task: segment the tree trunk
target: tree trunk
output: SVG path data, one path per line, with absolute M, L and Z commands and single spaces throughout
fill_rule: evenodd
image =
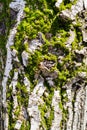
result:
M 63 130 L 87 130 L 87 73 L 87 25 L 86 27 L 87 19 L 87 0 L 54 0 L 50 1 L 46 0 L 17 0 L 13 1 L 9 0 L 7 1 L 1 1 L 0 4 L 0 87 L 0 130 Z

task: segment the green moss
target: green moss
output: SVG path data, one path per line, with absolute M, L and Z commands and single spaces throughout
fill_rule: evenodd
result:
M 59 11 L 66 10 L 66 9 L 70 9 L 72 5 L 75 5 L 77 1 L 77 0 L 72 1 L 68 0 L 63 0 L 63 1 L 60 6 L 59 9 Z
M 29 95 L 27 89 L 23 84 L 24 83 L 18 82 L 16 87 L 17 91 L 17 97 L 19 106 L 24 105 L 22 106 L 27 107 L 28 105 L 28 101 Z M 22 84 L 22 85 L 21 86 L 21 84 Z
M 60 129 L 62 130 L 64 126 L 66 123 L 68 115 L 68 111 L 66 107 L 65 109 L 64 106 L 66 103 L 67 101 L 68 103 L 68 97 L 67 96 L 66 89 L 62 88 L 59 89 L 60 91 L 61 100 L 59 104 L 59 108 L 61 109 L 62 113 L 62 119 L 60 125 Z
M 50 130 L 52 122 L 52 121 L 54 118 L 54 112 L 53 108 L 49 107 L 44 104 L 43 106 L 39 106 L 39 108 L 41 116 L 41 124 L 43 128 L 43 129 Z M 49 116 L 46 116 L 46 113 L 49 112 Z
M 33 82 L 35 73 L 37 73 L 38 69 L 39 69 L 39 65 L 43 58 L 41 52 L 37 51 L 35 51 L 35 53 L 30 55 L 29 58 L 28 66 L 25 68 L 26 75 L 27 73 L 29 76 L 30 81 Z
M 21 35 L 25 35 L 24 34 L 28 36 L 29 39 L 33 39 L 36 38 L 36 37 L 38 33 L 39 31 L 40 33 L 40 31 L 44 33 L 48 32 L 48 31 L 50 28 L 51 23 L 50 22 L 48 19 L 49 15 L 49 12 L 48 14 L 44 14 L 44 12 L 39 11 L 41 10 L 35 10 L 33 13 L 33 10 L 28 10 L 30 9 L 26 8 L 25 7 L 26 17 L 21 23 L 18 28 L 19 33 L 22 32 L 23 34 Z M 23 39 L 23 36 L 22 37 Z
M 17 118 L 18 118 L 20 111 L 20 106 L 18 106 L 15 111 L 14 114 L 16 117 Z
M 38 32 L 41 32 L 42 34 L 42 38 L 44 42 L 44 43 L 40 49 L 40 50 L 35 51 L 35 53 L 33 54 L 29 54 L 29 61 L 28 65 L 25 69 L 27 75 L 29 72 L 29 78 L 31 81 L 33 83 L 35 72 L 36 74 L 39 69 L 39 63 L 45 59 L 55 61 L 57 65 L 58 66 L 53 68 L 58 69 L 59 73 L 59 75 L 58 79 L 59 85 L 62 83 L 64 84 L 68 78 L 72 77 L 75 74 L 71 74 L 73 65 L 74 65 L 73 57 L 73 53 L 71 52 L 68 51 L 70 50 L 66 47 L 65 43 L 67 40 L 69 36 L 68 30 L 69 31 L 71 27 L 71 22 L 69 21 L 64 22 L 62 21 L 61 20 L 58 13 L 57 13 L 54 15 L 55 10 L 50 5 L 56 1 L 53 1 L 49 3 L 45 0 L 46 1 L 38 1 L 35 3 L 37 1 L 32 2 L 30 1 L 26 1 L 29 2 L 29 7 L 27 6 L 24 11 L 26 12 L 25 18 L 21 23 L 18 28 L 18 32 L 15 39 L 15 48 L 18 50 L 19 54 L 18 53 L 19 57 L 20 57 L 23 50 L 26 50 L 28 53 L 28 44 L 30 43 L 23 44 L 23 42 L 26 36 L 27 37 L 29 41 L 30 40 L 37 38 L 38 40 Z M 57 56 L 56 56 L 50 52 L 49 54 L 49 49 L 51 45 L 53 49 L 61 50 L 65 55 L 65 57 L 63 59 L 63 63 L 58 63 L 57 60 Z M 78 42 L 82 40 L 80 37 L 81 35 L 80 30 L 77 28 L 79 27 L 74 27 L 76 32 L 76 37 L 73 43 L 72 44 L 72 50 L 79 48 L 78 43 Z M 52 35 L 51 40 L 46 39 L 46 33 L 51 33 Z M 69 4 L 73 4 L 69 1 L 65 1 L 63 2 L 65 7 Z M 69 66 L 67 69 L 66 64 L 68 61 Z M 43 7 L 42 7 L 39 5 L 43 3 Z M 76 2 L 75 0 L 74 2 Z M 38 5 L 36 4 L 38 3 Z M 37 5 L 37 8 L 36 6 Z
M 29 121 L 23 121 L 22 125 L 20 130 L 30 130 L 30 126 Z
M 52 123 L 53 118 L 54 120 L 54 110 L 52 106 L 51 107 L 52 103 L 52 99 L 54 94 L 54 88 L 50 87 L 47 83 L 48 82 L 45 82 L 45 86 L 47 87 L 48 96 L 46 98 L 46 95 L 43 95 L 42 98 L 44 102 L 44 104 L 43 105 L 39 105 L 39 108 L 41 116 L 41 126 L 44 128 L 42 129 L 50 130 Z
M 78 42 L 82 42 L 82 35 L 81 28 L 77 26 L 75 26 L 76 36 L 76 40 L 77 38 Z

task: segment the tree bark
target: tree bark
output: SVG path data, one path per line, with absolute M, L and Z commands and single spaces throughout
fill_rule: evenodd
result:
M 0 130 L 63 130 L 87 130 L 87 73 L 87 29 L 86 25 L 87 21 L 87 0 L 69 0 L 71 1 L 63 0 L 55 0 L 51 1 L 45 0 L 41 1 L 37 0 L 33 1 L 29 0 L 17 0 L 13 1 L 11 0 L 0 2 Z

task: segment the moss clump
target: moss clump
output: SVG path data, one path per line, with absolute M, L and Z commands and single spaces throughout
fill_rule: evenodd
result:
M 67 9 L 70 9 L 72 5 L 75 5 L 77 1 L 77 0 L 72 1 L 68 0 L 63 0 L 63 1 L 60 6 L 59 8 L 59 12 L 60 11 Z
M 48 96 L 46 97 L 45 93 L 42 97 L 42 98 L 44 102 L 44 104 L 39 106 L 39 108 L 41 116 L 41 126 L 44 128 L 42 129 L 50 130 L 52 122 L 52 121 L 54 118 L 54 110 L 52 106 L 51 107 L 52 103 L 52 99 L 54 94 L 54 88 L 50 88 L 50 87 L 47 82 L 45 82 L 46 88 L 47 86 L 47 91 L 45 92 L 48 92 Z
M 41 124 L 43 129 L 50 130 L 52 122 L 52 121 L 54 118 L 54 111 L 52 107 L 48 108 L 49 107 L 44 104 L 43 106 L 39 106 L 39 108 L 41 116 Z M 46 115 L 48 111 L 49 113 L 49 115 L 47 117 Z
M 27 108 L 28 104 L 28 100 L 29 96 L 27 90 L 27 89 L 24 85 L 20 85 L 24 83 L 18 82 L 16 87 L 17 91 L 17 97 L 19 105 L 20 107 L 21 105 Z
M 19 130 L 30 130 L 30 126 L 29 121 L 25 122 L 25 120 L 22 124 L 21 129 Z
M 28 53 L 28 45 L 31 41 L 32 39 L 36 39 L 40 40 L 38 36 L 38 33 L 41 32 L 42 34 L 42 38 L 44 42 L 38 51 L 37 49 L 34 54 L 30 54 L 29 52 L 29 61 L 28 65 L 25 69 L 26 73 L 28 76 L 32 84 L 34 84 L 34 76 L 39 70 L 39 64 L 44 61 L 44 59 L 55 61 L 56 65 L 54 68 L 55 69 L 59 72 L 58 77 L 55 81 L 58 86 L 60 86 L 64 85 L 67 81 L 69 79 L 74 76 L 79 72 L 79 68 L 75 66 L 73 50 L 76 49 L 80 49 L 79 44 L 78 44 L 82 39 L 81 33 L 79 28 L 76 26 L 74 26 L 74 29 L 76 33 L 76 37 L 75 38 L 73 43 L 72 41 L 71 53 L 69 50 L 66 46 L 66 42 L 69 36 L 69 31 L 71 28 L 71 21 L 69 21 L 63 22 L 59 16 L 59 13 L 55 11 L 54 7 L 49 6 L 51 5 L 56 1 L 51 1 L 50 4 L 47 0 L 43 1 L 26 1 L 29 2 L 29 6 L 27 5 L 24 11 L 25 11 L 25 17 L 21 23 L 18 28 L 18 31 L 15 40 L 15 47 L 18 51 L 18 55 L 21 61 L 21 54 L 25 49 Z M 65 8 L 68 4 L 72 4 L 72 2 L 68 1 L 64 1 L 64 6 Z M 28 41 L 27 43 L 27 47 L 22 43 L 26 40 L 26 36 Z M 58 59 L 59 56 L 63 56 L 63 58 L 60 63 Z M 49 40 L 46 36 L 47 34 L 47 33 L 52 35 L 51 36 Z M 42 4 L 43 6 L 40 5 Z

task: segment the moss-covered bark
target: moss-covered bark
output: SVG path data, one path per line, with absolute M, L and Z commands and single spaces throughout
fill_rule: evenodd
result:
M 86 31 L 87 13 L 86 8 L 83 8 L 81 4 L 82 2 L 81 0 L 77 0 L 72 1 L 66 0 L 61 1 L 60 6 L 56 7 L 56 0 L 26 0 L 26 7 L 21 5 L 22 1 L 14 1 L 13 0 L 13 5 L 8 6 L 12 1 L 11 0 L 7 1 L 1 1 L 0 4 L 0 53 L 0 75 L 2 84 L 0 90 L 0 102 L 1 100 L 0 109 L 0 117 L 1 115 L 0 128 L 2 130 L 14 130 L 12 129 L 21 130 L 70 130 L 86 130 L 86 124 L 87 122 L 85 118 L 87 107 L 86 108 L 87 89 L 86 85 L 87 75 L 87 62 Z M 5 127 L 5 122 L 6 112 L 8 116 L 8 128 Z M 6 108 L 3 99 L 4 86 L 5 87 L 6 97 L 5 104 L 6 102 Z M 8 67 L 9 63 L 13 67 L 11 68 Z M 20 10 L 24 8 L 24 13 Z M 8 60 L 9 53 L 11 59 Z M 9 73 L 6 75 L 5 75 L 7 71 Z M 14 3 L 19 2 L 17 5 Z M 7 78 L 4 84 L 5 78 Z M 59 120 L 57 119 L 59 115 Z

